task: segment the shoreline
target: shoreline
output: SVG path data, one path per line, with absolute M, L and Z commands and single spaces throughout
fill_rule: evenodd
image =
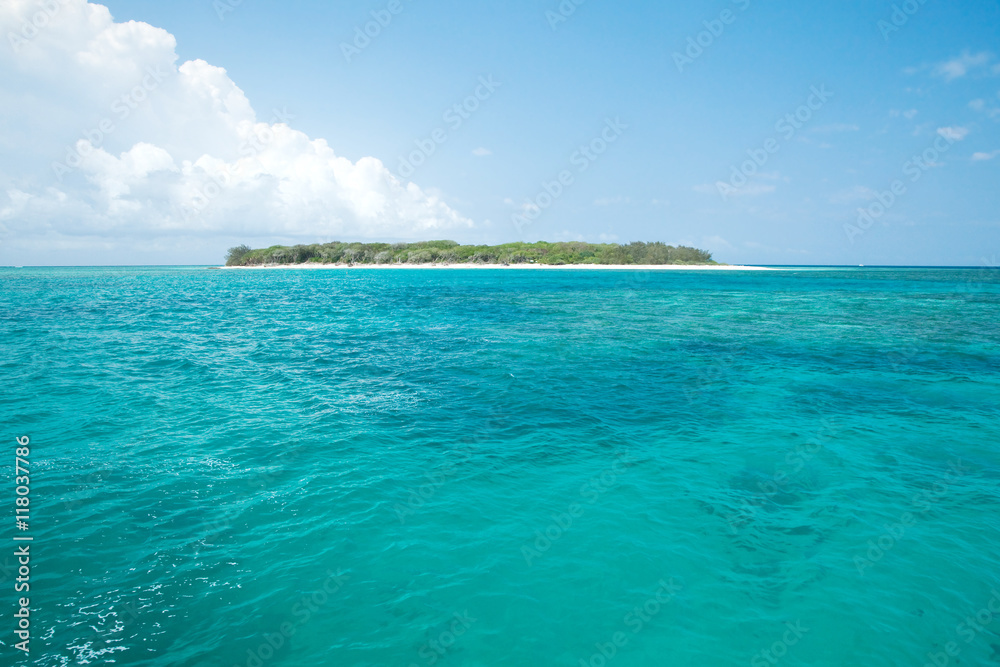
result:
M 551 265 L 539 264 L 515 264 L 506 266 L 497 264 L 391 264 L 387 265 L 365 264 L 357 264 L 352 266 L 341 264 L 304 263 L 287 265 L 223 266 L 218 268 L 226 270 L 346 270 L 354 269 L 365 270 L 388 270 L 401 269 L 424 270 L 570 270 L 627 271 L 675 271 L 679 270 L 714 271 L 778 271 L 782 269 L 754 266 L 708 265 L 616 265 L 582 264 Z

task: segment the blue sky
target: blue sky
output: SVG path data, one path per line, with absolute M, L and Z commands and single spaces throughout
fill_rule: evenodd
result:
M 14 0 L 0 19 L 6 39 L 0 46 L 0 65 L 12 73 L 0 87 L 0 150 L 0 264 L 216 263 L 229 245 L 342 240 L 451 238 L 460 242 L 496 243 L 516 240 L 661 241 L 702 246 L 727 263 L 995 265 L 1000 257 L 1000 212 L 997 183 L 1000 164 L 1000 2 L 893 2 L 781 3 L 721 0 L 675 3 L 516 0 L 500 4 L 391 0 L 340 3 L 203 0 L 106 2 L 114 25 L 80 0 L 52 0 L 51 17 L 32 39 L 14 44 L 42 3 Z M 51 167 L 107 116 L 117 125 L 72 172 L 61 175 Z M 109 106 L 145 78 L 154 85 L 124 120 Z M 143 73 L 176 53 L 160 83 Z M 219 112 L 219 100 L 237 99 L 229 85 L 246 96 Z M 140 21 L 161 31 L 123 26 Z M 188 61 L 205 61 L 205 68 L 182 67 Z M 377 36 L 354 41 L 366 27 Z

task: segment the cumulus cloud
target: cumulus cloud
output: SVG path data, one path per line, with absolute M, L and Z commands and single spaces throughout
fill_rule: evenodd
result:
M 972 159 L 974 161 L 988 161 L 993 159 L 1000 155 L 1000 150 L 996 150 L 991 152 L 977 152 L 973 154 Z
M 192 236 L 414 238 L 441 231 L 472 227 L 472 222 L 451 208 L 434 193 L 398 179 L 377 159 L 369 157 L 353 162 L 341 156 L 323 139 L 313 139 L 289 126 L 289 114 L 277 111 L 259 116 L 245 95 L 224 70 L 199 59 L 178 64 L 175 38 L 166 31 L 140 22 L 116 23 L 106 7 L 81 0 L 5 0 L 0 6 L 0 69 L 0 119 L 7 128 L 0 139 L 0 243 L 37 235 L 85 238 Z

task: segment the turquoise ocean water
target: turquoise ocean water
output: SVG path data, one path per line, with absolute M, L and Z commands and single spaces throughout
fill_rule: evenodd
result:
M 294 271 L 225 272 L 200 268 L 25 269 L 0 269 L 0 417 L 11 460 L 17 435 L 31 436 L 32 638 L 30 662 L 13 657 L 13 461 L 1 496 L 9 523 L 0 540 L 0 642 L 6 664 L 196 666 L 643 666 L 1000 664 L 1000 271 L 944 269 L 787 270 L 778 272 Z

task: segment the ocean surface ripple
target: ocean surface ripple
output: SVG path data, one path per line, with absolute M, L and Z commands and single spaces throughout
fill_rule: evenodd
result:
M 530 271 L 233 271 L 169 268 L 0 269 L 0 327 L 4 438 L 32 437 L 32 666 L 49 667 L 84 664 L 214 667 L 341 666 L 550 666 L 924 665 L 952 645 L 951 664 L 1000 665 L 1000 612 L 1000 580 L 1000 270 L 950 269 L 787 270 L 755 273 Z M 12 600 L 13 546 L 0 555 L 0 589 Z M 11 654 L 13 622 L 0 641 Z

